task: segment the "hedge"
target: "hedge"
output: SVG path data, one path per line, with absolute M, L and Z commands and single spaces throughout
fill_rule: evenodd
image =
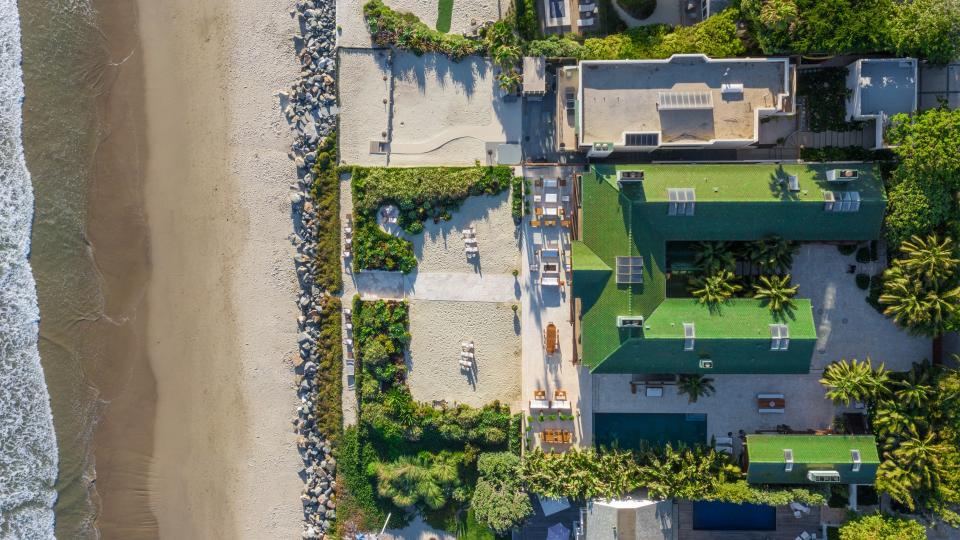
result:
M 331 132 L 318 146 L 316 153 L 317 157 L 313 168 L 314 180 L 311 191 L 318 226 L 314 278 L 315 284 L 327 292 L 336 292 L 342 288 L 342 272 L 340 255 L 341 247 L 340 222 L 340 186 L 338 170 L 335 165 L 337 158 L 337 132 Z

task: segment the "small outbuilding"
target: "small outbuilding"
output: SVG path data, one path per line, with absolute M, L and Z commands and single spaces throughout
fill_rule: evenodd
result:
M 672 499 L 657 501 L 639 499 L 641 500 L 596 500 L 589 502 L 584 512 L 586 518 L 583 524 L 585 540 L 607 540 L 611 538 L 635 540 L 672 540 L 674 532 L 675 510 Z
M 541 99 L 546 92 L 546 74 L 545 70 L 546 62 L 544 57 L 540 56 L 536 57 L 523 57 L 523 85 L 522 89 L 523 95 L 529 98 Z

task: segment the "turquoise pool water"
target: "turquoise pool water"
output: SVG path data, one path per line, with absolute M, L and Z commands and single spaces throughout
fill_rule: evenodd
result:
M 597 447 L 609 447 L 616 446 L 620 448 L 638 450 L 644 445 L 662 446 L 669 442 L 673 445 L 684 444 L 689 446 L 707 443 L 707 414 L 638 413 L 595 413 L 594 418 L 594 440 Z

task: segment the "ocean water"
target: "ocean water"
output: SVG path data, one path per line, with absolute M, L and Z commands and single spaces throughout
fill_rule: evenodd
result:
M 41 539 L 54 537 L 54 504 L 57 498 L 55 486 L 58 468 L 58 455 L 48 391 L 46 386 L 38 348 L 40 316 L 35 282 L 29 261 L 34 205 L 34 195 L 22 144 L 22 104 L 24 96 L 20 23 L 16 0 L 0 0 L 0 539 Z

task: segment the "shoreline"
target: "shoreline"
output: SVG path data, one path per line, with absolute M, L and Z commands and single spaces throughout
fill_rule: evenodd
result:
M 293 388 L 297 286 L 290 235 L 288 185 L 297 175 L 287 155 L 290 137 L 274 93 L 294 80 L 298 71 L 289 38 L 296 25 L 288 15 L 293 3 L 281 0 L 244 0 L 227 8 L 212 0 L 203 3 L 96 0 L 102 40 L 110 58 L 99 70 L 98 120 L 104 126 L 91 168 L 88 233 L 103 298 L 102 312 L 84 341 L 100 348 L 88 378 L 98 390 L 99 413 L 84 476 L 102 538 L 298 537 L 302 527 L 300 464 L 289 420 L 298 404 Z

